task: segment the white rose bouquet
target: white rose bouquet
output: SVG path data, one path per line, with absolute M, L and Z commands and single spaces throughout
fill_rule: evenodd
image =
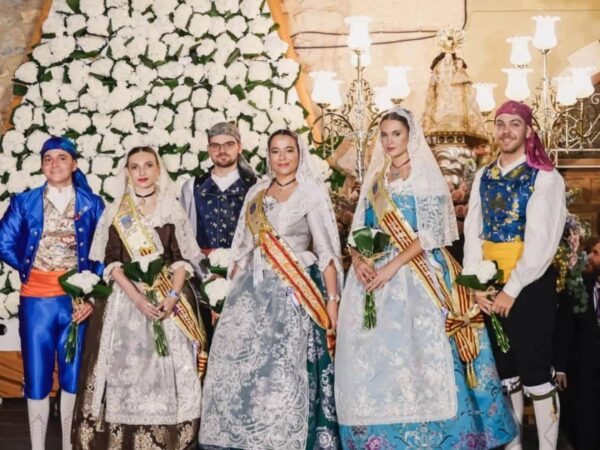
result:
M 218 278 L 208 282 L 204 286 L 204 291 L 208 300 L 208 304 L 215 313 L 220 314 L 223 308 L 224 303 L 230 289 L 230 281 L 226 279 L 222 278 Z
M 78 272 L 75 268 L 59 277 L 59 282 L 64 291 L 72 298 L 72 303 L 74 311 L 82 307 L 85 301 L 90 301 L 90 299 L 104 299 L 108 297 L 112 290 L 101 279 L 98 275 L 88 270 Z M 73 320 L 69 327 L 67 339 L 65 345 L 65 361 L 70 362 L 74 359 L 77 347 L 77 339 L 79 324 Z
M 210 252 L 208 257 L 209 261 L 209 269 L 211 273 L 224 277 L 226 276 L 228 267 L 229 267 L 231 260 L 231 250 L 228 248 L 219 248 Z
M 470 288 L 476 291 L 481 291 L 486 292 L 489 297 L 493 297 L 496 293 L 499 285 L 503 279 L 503 271 L 499 269 L 495 261 L 482 260 L 479 264 L 472 266 L 468 266 L 464 267 L 460 275 L 456 276 L 456 283 Z M 491 312 L 490 317 L 492 325 L 499 348 L 503 353 L 507 353 L 510 348 L 510 344 L 507 336 L 503 329 L 501 324 L 495 313 Z

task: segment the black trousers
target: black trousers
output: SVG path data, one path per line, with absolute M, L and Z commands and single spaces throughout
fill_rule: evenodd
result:
M 506 354 L 501 352 L 497 344 L 496 337 L 490 322 L 489 315 L 485 317 L 500 378 L 505 379 L 519 377 L 523 386 L 537 386 L 552 381 L 553 349 L 555 322 L 558 297 L 556 289 L 557 273 L 551 265 L 543 276 L 524 288 L 516 299 L 507 319 L 498 316 L 510 343 L 510 349 Z

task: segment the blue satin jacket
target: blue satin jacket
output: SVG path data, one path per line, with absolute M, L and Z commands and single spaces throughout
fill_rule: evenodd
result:
M 40 187 L 12 196 L 8 209 L 0 221 L 0 260 L 12 267 L 19 272 L 22 284 L 27 282 L 36 254 L 43 230 L 43 195 L 47 184 L 45 184 Z M 96 225 L 104 208 L 104 204 L 101 198 L 89 191 L 74 186 L 75 192 L 75 228 L 77 247 L 78 271 L 88 270 L 100 274 L 103 268 L 101 263 L 90 261 L 88 257 Z

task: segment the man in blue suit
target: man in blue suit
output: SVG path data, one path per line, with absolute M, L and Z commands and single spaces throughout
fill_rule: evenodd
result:
M 57 279 L 64 273 L 75 268 L 79 271 L 89 270 L 97 273 L 102 270 L 101 264 L 89 260 L 88 256 L 95 228 L 104 207 L 102 199 L 93 193 L 77 164 L 77 154 L 74 144 L 66 138 L 52 137 L 45 142 L 41 151 L 42 171 L 47 181 L 43 186 L 12 196 L 8 209 L 0 221 L 0 260 L 19 272 L 22 285 L 19 312 L 19 330 L 24 368 L 24 393 L 27 398 L 32 450 L 44 450 L 49 411 L 49 394 L 51 390 L 54 361 L 58 361 L 60 386 L 62 390 L 60 407 L 63 432 L 63 449 L 70 448 L 70 428 L 87 318 L 93 313 L 93 304 L 87 303 L 74 311 L 71 299 L 61 287 Z M 77 352 L 71 362 L 67 362 L 65 356 L 65 344 L 71 320 L 79 323 Z

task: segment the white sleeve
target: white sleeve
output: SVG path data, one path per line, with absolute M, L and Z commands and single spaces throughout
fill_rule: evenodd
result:
M 563 233 L 566 219 L 566 199 L 564 179 L 556 170 L 550 172 L 539 170 L 534 186 L 534 191 L 527 203 L 523 253 L 512 272 L 508 281 L 502 290 L 515 299 L 523 288 L 542 276 L 553 260 Z
M 482 174 L 485 168 L 482 168 L 477 172 L 473 182 L 468 205 L 468 210 L 464 225 L 464 238 L 465 236 L 464 249 L 463 266 L 472 266 L 477 264 L 483 259 L 482 252 L 483 241 L 481 237 L 483 229 L 483 219 L 481 206 L 480 183 Z
M 194 196 L 193 192 L 194 188 L 194 178 L 191 178 L 185 182 L 182 188 L 180 202 L 192 226 L 193 231 L 197 234 L 197 225 L 196 208 Z

